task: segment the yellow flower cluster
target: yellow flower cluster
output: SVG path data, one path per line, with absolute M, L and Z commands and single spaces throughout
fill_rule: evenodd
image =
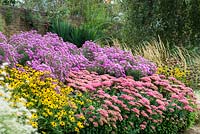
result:
M 186 82 L 186 77 L 187 77 L 189 73 L 190 72 L 184 69 L 185 68 L 175 67 L 161 66 L 157 68 L 157 72 L 158 74 L 162 74 L 168 77 L 170 76 L 175 78 L 184 82 Z
M 91 102 L 91 100 L 84 98 L 80 92 L 74 92 L 72 88 L 66 86 L 62 83 L 50 77 L 48 72 L 42 72 L 31 69 L 31 68 L 19 66 L 18 69 L 14 68 L 12 69 L 8 69 L 9 77 L 6 77 L 6 82 L 9 83 L 9 86 L 12 90 L 12 101 L 19 102 L 20 98 L 24 98 L 28 101 L 24 105 L 30 109 L 38 109 L 32 115 L 30 122 L 33 127 L 37 127 L 41 131 L 45 132 L 47 130 L 43 128 L 48 128 L 48 131 L 53 131 L 56 127 L 56 129 L 60 129 L 64 132 L 74 131 L 79 132 L 80 129 L 84 128 L 85 116 L 84 118 L 83 114 L 81 118 L 76 118 L 75 114 L 80 114 L 80 107 L 86 103 Z M 51 127 L 49 130 L 49 125 Z

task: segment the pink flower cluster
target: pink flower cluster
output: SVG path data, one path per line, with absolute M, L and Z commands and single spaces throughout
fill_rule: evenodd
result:
M 187 87 L 179 81 L 171 78 L 167 79 L 163 75 L 159 75 L 155 74 L 154 75 L 141 78 L 140 81 L 135 81 L 132 77 L 118 78 L 107 75 L 99 75 L 94 72 L 91 73 L 85 70 L 77 72 L 75 71 L 71 71 L 68 78 L 66 78 L 67 84 L 75 89 L 85 92 L 89 93 L 90 97 L 93 101 L 98 103 L 98 106 L 93 105 L 91 110 L 89 107 L 90 114 L 86 114 L 90 120 L 95 126 L 107 124 L 111 124 L 114 128 L 117 122 L 129 121 L 133 122 L 141 123 L 140 129 L 145 129 L 151 121 L 151 125 L 149 127 L 153 128 L 160 123 L 166 118 L 164 113 L 171 112 L 178 110 L 184 110 L 190 112 L 195 112 L 196 99 L 192 89 Z M 92 117 L 97 114 L 98 114 L 97 119 Z M 140 122 L 144 120 L 149 122 Z

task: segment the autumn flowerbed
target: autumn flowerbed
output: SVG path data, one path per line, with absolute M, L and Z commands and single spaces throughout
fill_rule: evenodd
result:
M 156 65 L 153 63 L 139 56 L 132 56 L 131 53 L 123 51 L 117 48 L 109 47 L 101 47 L 92 42 L 86 41 L 82 48 L 78 48 L 73 44 L 62 41 L 57 35 L 49 33 L 43 36 L 34 31 L 14 35 L 9 40 L 1 33 L 0 54 L 0 58 L 2 62 L 8 62 L 8 67 L 1 66 L 0 72 L 1 74 L 1 91 L 8 93 L 12 96 L 5 100 L 8 103 L 12 103 L 11 108 L 16 108 L 16 104 L 21 103 L 30 112 L 29 116 L 22 112 L 18 117 L 16 112 L 14 118 L 17 120 L 23 116 L 24 121 L 20 125 L 29 125 L 31 131 L 37 133 L 50 133 L 54 134 L 83 133 L 91 134 L 102 133 L 125 133 L 129 134 L 152 133 L 175 134 L 191 126 L 194 122 L 195 118 L 195 114 L 198 108 L 194 94 L 192 89 L 185 86 L 185 84 L 174 78 L 156 74 Z M 7 129 L 0 126 L 0 129 Z

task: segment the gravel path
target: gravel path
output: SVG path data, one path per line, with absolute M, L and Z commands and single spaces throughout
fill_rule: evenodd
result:
M 198 125 L 196 125 L 184 132 L 184 134 L 200 134 L 200 124 Z

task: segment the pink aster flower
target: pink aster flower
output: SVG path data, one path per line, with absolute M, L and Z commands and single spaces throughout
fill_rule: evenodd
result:
M 103 126 L 104 123 L 103 120 L 100 119 L 99 122 L 100 126 Z
M 177 109 L 181 110 L 182 108 L 180 106 L 176 106 L 177 108 Z
M 129 111 L 130 111 L 130 109 L 126 107 L 125 106 L 124 110 Z
M 94 119 L 98 118 L 96 116 L 92 116 L 93 120 Z
M 160 121 L 156 120 L 153 120 L 154 123 L 158 123 Z
M 151 126 L 152 129 L 155 130 L 155 126 Z
M 103 104 L 102 103 L 102 108 L 106 109 L 107 111 L 109 109 L 108 106 L 109 105 Z
M 87 110 L 85 109 L 87 108 L 82 108 L 83 111 Z
M 126 115 L 122 116 L 126 119 L 128 119 L 128 116 Z
M 153 105 L 151 105 L 152 109 L 157 110 L 158 109 L 157 106 Z
M 117 128 L 116 124 L 112 123 L 112 126 L 115 128 Z
M 161 115 L 164 113 L 160 110 L 157 110 L 155 111 Z
M 134 84 L 135 87 L 142 87 L 142 82 L 138 81 L 135 81 Z
M 133 95 L 139 98 L 143 98 L 141 94 L 134 92 L 132 92 Z

